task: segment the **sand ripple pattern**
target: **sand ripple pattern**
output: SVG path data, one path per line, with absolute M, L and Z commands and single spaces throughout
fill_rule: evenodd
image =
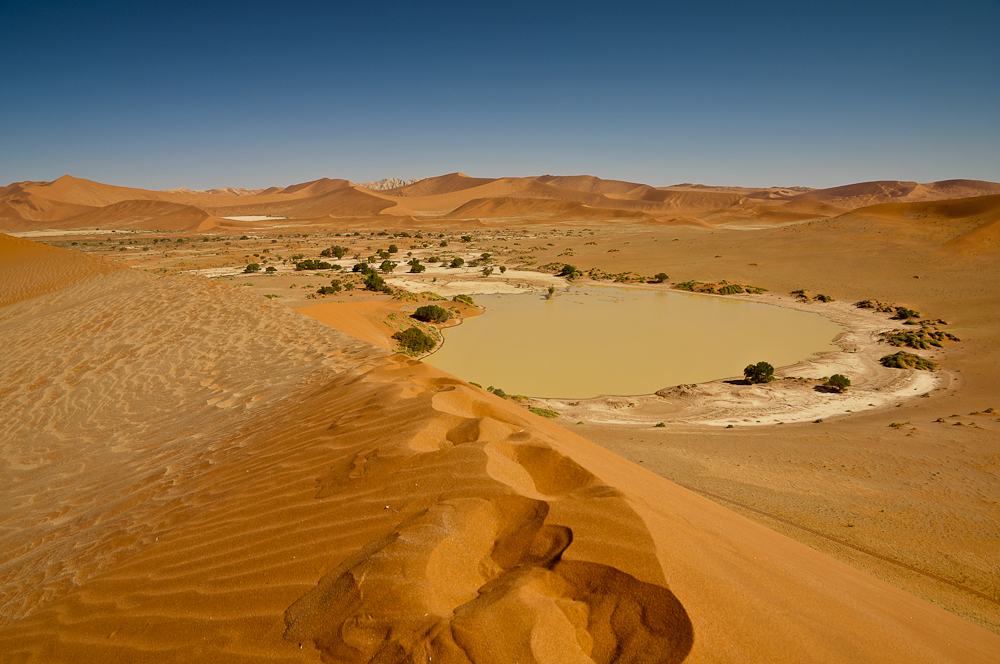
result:
M 193 277 L 159 278 L 130 270 L 117 270 L 78 281 L 66 289 L 0 308 L 0 338 L 4 339 L 0 370 L 0 580 L 0 624 L 16 619 L 110 566 L 157 536 L 157 532 L 185 514 L 185 480 L 222 461 L 231 450 L 218 447 L 219 439 L 266 417 L 266 408 L 319 375 L 356 366 L 363 357 L 385 354 L 283 307 L 228 286 Z

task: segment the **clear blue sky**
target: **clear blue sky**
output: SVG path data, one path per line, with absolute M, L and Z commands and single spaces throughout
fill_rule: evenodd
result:
M 406 178 L 460 171 L 482 177 L 583 173 L 662 186 L 682 182 L 754 186 L 797 185 L 820 187 L 876 179 L 935 180 L 959 177 L 1000 181 L 1000 2 L 726 2 L 518 3 L 422 2 L 51 2 L 5 3 L 0 52 L 4 83 L 0 105 L 0 184 L 28 179 L 51 180 L 65 173 L 105 182 L 153 189 L 280 186 L 327 176 L 362 181 L 390 176 Z

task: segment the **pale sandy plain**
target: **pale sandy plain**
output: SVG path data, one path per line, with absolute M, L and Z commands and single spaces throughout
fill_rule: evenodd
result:
M 826 190 L 678 186 L 660 189 L 587 177 L 478 179 L 452 174 L 383 192 L 332 179 L 258 192 L 153 192 L 108 186 L 68 177 L 49 183 L 19 183 L 0 190 L 0 226 L 18 234 L 64 231 L 41 239 L 64 249 L 0 235 L 0 327 L 5 335 L 0 402 L 3 454 L 0 511 L 0 654 L 4 661 L 720 661 L 995 661 L 1000 650 L 999 416 L 1000 354 L 1000 185 L 982 182 L 870 183 Z M 288 257 L 347 243 L 361 255 L 394 242 L 419 256 L 492 254 L 493 264 L 510 267 L 502 277 L 435 267 L 422 275 L 437 294 L 545 288 L 560 281 L 540 266 L 561 261 L 610 273 L 670 273 L 670 282 L 723 280 L 766 287 L 762 300 L 820 310 L 849 329 L 844 352 L 778 371 L 783 379 L 763 388 L 716 381 L 650 395 L 549 405 L 563 414 L 554 422 L 393 351 L 389 335 L 420 302 L 354 291 L 318 299 L 311 294 L 339 273 L 292 273 Z M 866 297 L 903 304 L 939 319 L 963 340 L 933 353 L 943 369 L 931 375 L 876 367 L 878 331 L 895 327 L 887 315 L 855 310 L 849 304 Z M 813 389 L 833 366 L 852 372 L 858 389 L 834 396 Z M 800 288 L 833 296 L 836 302 L 799 304 L 787 293 Z M 250 259 L 277 267 L 275 276 L 237 274 Z M 423 287 L 400 268 L 393 279 L 415 291 Z

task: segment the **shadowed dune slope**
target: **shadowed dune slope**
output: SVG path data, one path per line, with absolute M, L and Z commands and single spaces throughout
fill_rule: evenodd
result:
M 989 662 L 1000 649 L 1000 637 L 737 516 L 514 405 L 424 364 L 353 339 L 308 317 L 240 289 L 194 277 L 159 277 L 128 270 L 113 270 L 0 308 L 0 335 L 9 340 L 0 368 L 0 661 L 434 662 Z M 21 269 L 45 282 L 53 251 L 72 263 L 81 257 L 52 248 L 31 253 L 26 246 Z M 25 287 L 0 280 L 4 302 Z
M 620 218 L 637 219 L 648 218 L 644 213 L 604 208 L 592 208 L 577 202 L 546 199 L 500 197 L 498 198 L 475 199 L 461 206 L 447 215 L 446 218 L 511 218 L 515 217 L 536 218 L 613 219 Z
M 100 228 L 187 231 L 200 231 L 207 230 L 226 223 L 231 224 L 215 217 L 196 207 L 163 201 L 145 200 L 129 200 L 115 203 L 46 225 L 52 228 Z

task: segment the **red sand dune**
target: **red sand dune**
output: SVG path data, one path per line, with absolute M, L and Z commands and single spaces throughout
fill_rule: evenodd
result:
M 237 225 L 236 223 L 219 219 L 196 207 L 163 201 L 143 200 L 128 200 L 112 204 L 48 224 L 52 228 L 66 228 L 137 229 L 179 231 L 203 231 L 222 225 Z
M 513 662 L 991 662 L 1000 650 L 1000 637 L 707 501 L 520 407 L 419 362 L 381 350 L 245 290 L 195 277 L 164 277 L 108 266 L 71 252 L 0 237 L 0 334 L 16 340 L 0 364 L 0 435 L 6 464 L 0 469 L 0 647 L 4 661 L 161 661 Z M 324 314 L 363 337 L 365 323 L 327 306 Z

